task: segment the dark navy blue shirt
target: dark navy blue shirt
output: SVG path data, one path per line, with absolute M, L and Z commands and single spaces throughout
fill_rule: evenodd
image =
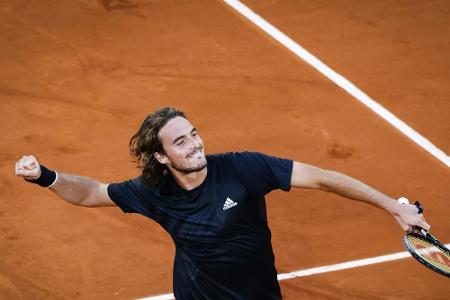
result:
M 157 186 L 144 185 L 140 176 L 124 182 L 108 185 L 108 192 L 111 199 L 126 213 L 139 213 L 156 221 L 171 235 L 176 247 L 173 277 L 174 294 L 177 299 L 246 299 L 281 299 L 271 242 L 271 233 L 267 224 L 265 195 L 275 189 L 289 190 L 292 171 L 292 161 L 273 157 L 258 153 L 245 152 L 207 155 L 207 176 L 201 185 L 190 191 L 183 190 L 174 180 L 171 175 L 166 175 L 161 184 Z

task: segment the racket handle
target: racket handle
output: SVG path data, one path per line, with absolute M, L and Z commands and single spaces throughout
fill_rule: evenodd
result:
M 422 214 L 424 210 L 422 206 L 419 201 L 417 201 L 413 204 L 418 208 L 418 211 L 419 209 L 418 214 Z
M 415 226 L 415 228 L 423 234 L 423 235 L 428 237 L 438 243 L 441 244 L 437 239 L 436 237 L 435 237 L 430 233 L 426 230 L 418 226 Z M 421 205 L 419 201 L 417 201 L 413 204 L 419 209 L 418 214 L 422 214 L 424 210 L 423 206 Z
M 425 236 L 429 236 L 430 234 L 424 229 L 418 226 L 414 226 L 415 229 L 419 231 Z M 418 214 L 419 214 L 423 213 L 423 209 L 424 210 L 422 206 L 419 201 L 417 201 L 413 204 L 418 208 Z
M 420 232 L 425 236 L 427 236 L 436 241 L 438 240 L 433 236 L 426 230 L 418 226 L 413 226 L 414 229 Z M 424 209 L 420 202 L 418 201 L 417 200 L 414 204 L 418 209 L 418 214 L 422 214 L 424 210 Z M 409 200 L 407 198 L 403 197 L 402 197 L 398 199 L 398 202 L 402 204 L 409 204 Z

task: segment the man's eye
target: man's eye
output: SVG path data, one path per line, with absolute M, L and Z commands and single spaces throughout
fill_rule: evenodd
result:
M 176 145 L 180 145 L 183 144 L 184 141 L 183 140 L 179 140 L 176 144 Z
M 199 134 L 196 132 L 194 132 L 193 131 L 192 136 L 197 136 Z

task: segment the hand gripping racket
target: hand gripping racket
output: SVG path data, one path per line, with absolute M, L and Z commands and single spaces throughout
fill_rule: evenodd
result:
M 450 278 L 450 250 L 445 247 L 437 238 L 432 235 L 426 230 L 417 226 L 414 226 L 414 232 L 407 233 L 403 238 L 403 242 L 409 253 L 418 261 L 427 267 L 436 272 Z M 419 214 L 423 213 L 423 208 L 417 200 L 414 204 L 418 209 Z M 406 198 L 400 198 L 399 203 L 406 204 L 408 203 Z

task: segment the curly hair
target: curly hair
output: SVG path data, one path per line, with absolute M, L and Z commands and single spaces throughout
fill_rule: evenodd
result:
M 176 117 L 182 117 L 187 119 L 183 112 L 174 108 L 166 107 L 150 114 L 144 119 L 139 130 L 131 137 L 129 144 L 130 153 L 136 163 L 138 168 L 142 169 L 142 179 L 144 183 L 151 185 L 156 185 L 160 183 L 164 175 L 168 172 L 166 166 L 158 162 L 154 155 L 157 152 L 162 154 L 166 154 L 158 135 L 161 129 L 166 125 L 168 121 Z

